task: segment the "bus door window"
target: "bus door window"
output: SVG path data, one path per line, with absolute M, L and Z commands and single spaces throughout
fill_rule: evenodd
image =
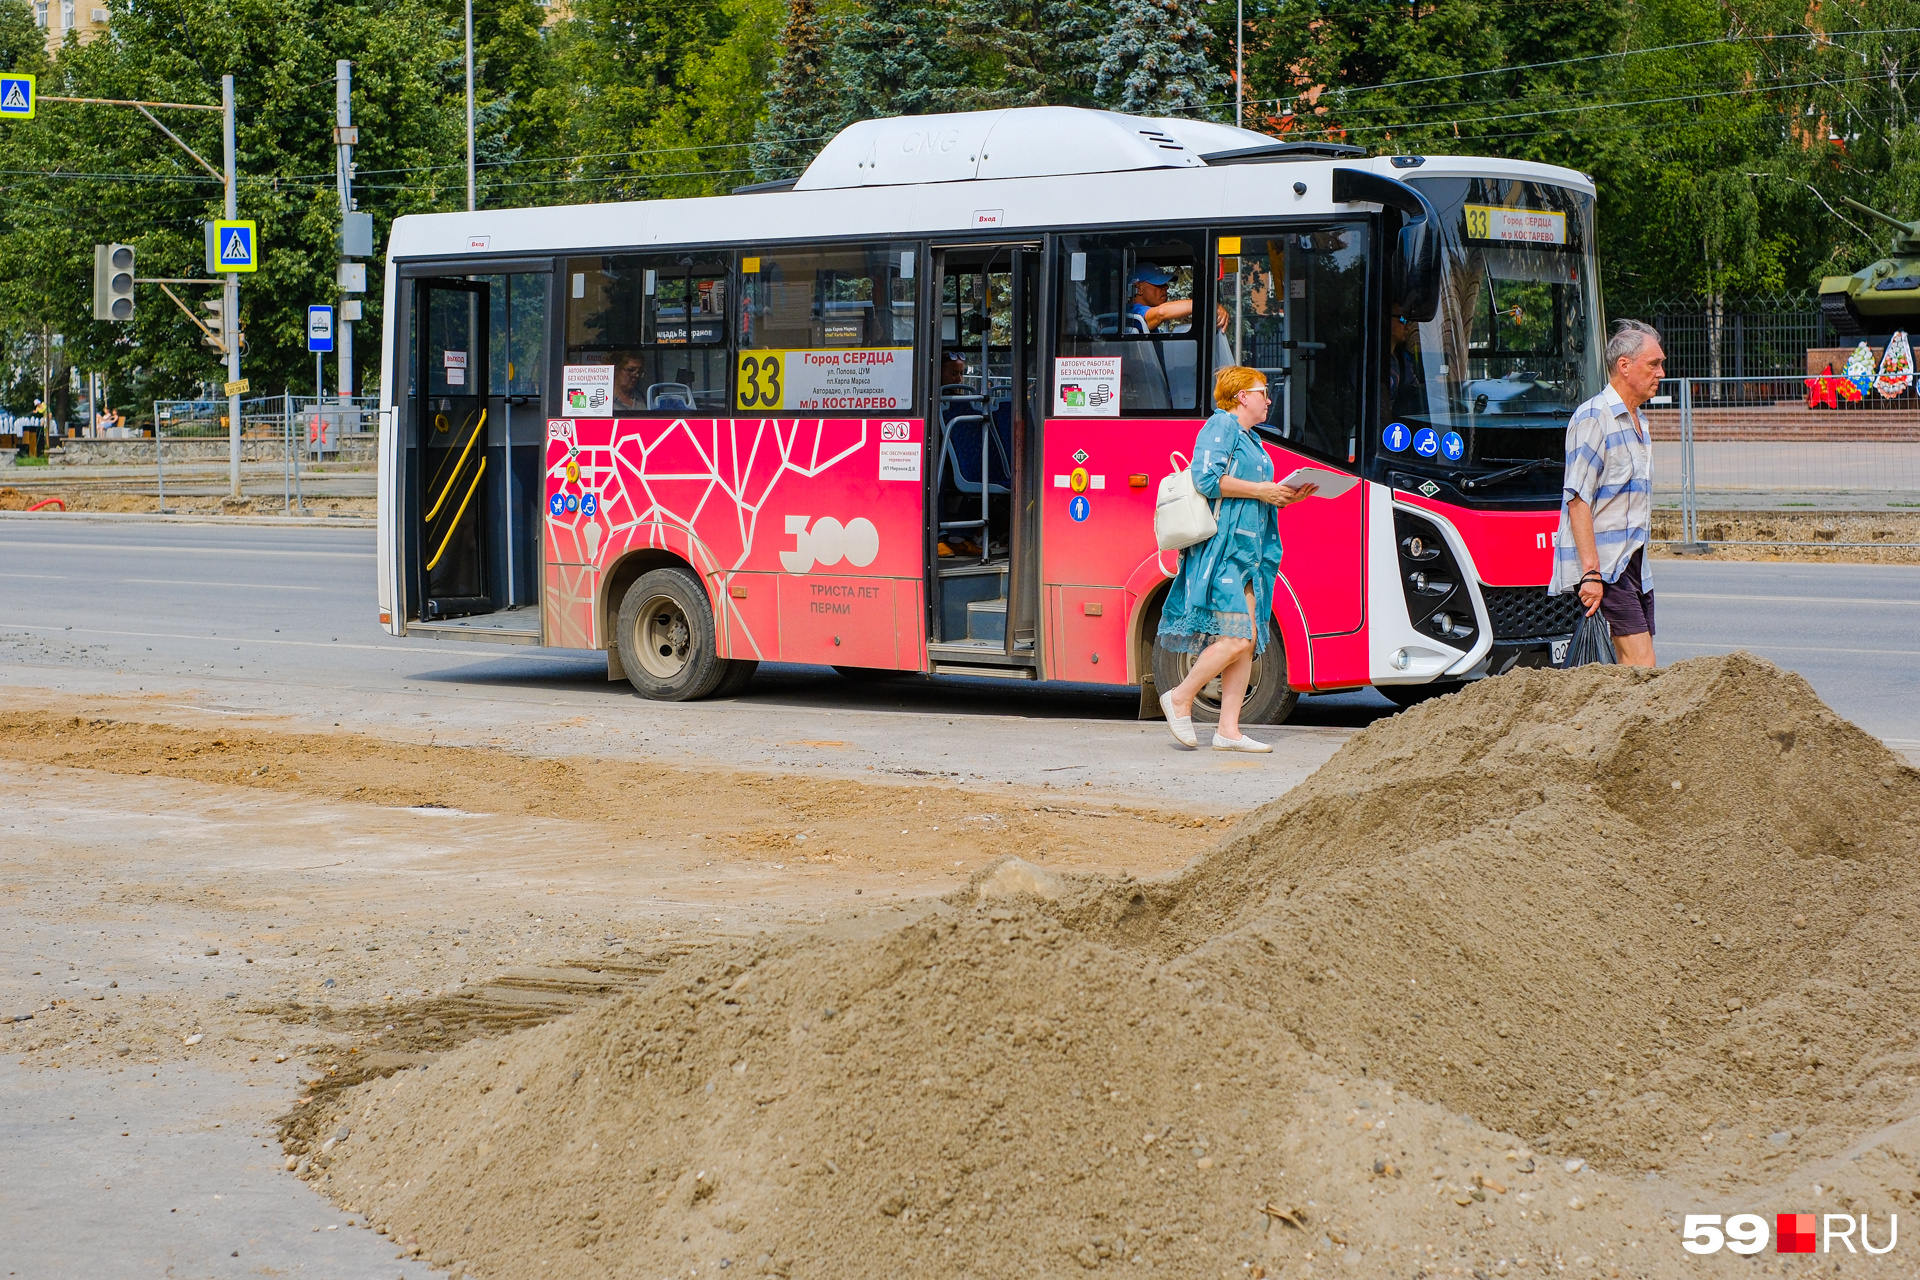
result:
M 488 482 L 499 498 L 502 518 L 485 533 L 497 578 L 496 603 L 504 609 L 535 605 L 538 601 L 540 520 L 544 488 L 542 467 L 545 438 L 545 407 L 541 398 L 545 367 L 548 272 L 474 276 L 489 285 Z
M 610 365 L 613 369 L 613 407 L 615 416 L 723 414 L 727 407 L 729 269 L 716 255 L 680 254 L 676 255 L 628 255 L 570 259 L 567 336 L 569 365 Z
M 1120 358 L 1120 414 L 1148 416 L 1199 412 L 1201 405 L 1202 336 L 1219 334 L 1222 317 L 1217 307 L 1210 322 L 1196 323 L 1195 309 L 1205 307 L 1200 270 L 1202 238 L 1198 234 L 1156 232 L 1127 235 L 1063 236 L 1060 241 L 1061 280 L 1057 356 Z M 1207 353 L 1218 358 L 1215 340 Z
M 941 286 L 941 335 L 942 359 L 937 509 L 940 535 L 938 553 L 944 559 L 972 557 L 982 562 L 1005 558 L 1009 540 L 1005 499 L 1012 487 L 1013 310 L 1013 249 L 945 253 Z
M 1367 228 L 1354 223 L 1330 226 L 1305 226 L 1221 236 L 1217 243 L 1218 314 L 1228 362 L 1263 371 L 1272 390 L 1270 417 L 1262 431 L 1280 476 L 1303 464 L 1358 469 L 1366 364 Z M 1357 634 L 1364 617 L 1364 486 L 1357 486 L 1337 499 L 1317 499 L 1287 508 L 1280 516 L 1285 553 L 1281 571 L 1303 611 L 1307 633 L 1317 638 Z M 1314 639 L 1315 679 L 1325 684 L 1329 672 L 1343 672 L 1365 647 Z M 1361 668 L 1352 683 L 1366 683 L 1366 671 Z
M 491 288 L 482 280 L 419 280 L 416 285 L 417 356 L 415 416 L 420 488 L 411 500 L 418 504 L 418 614 L 426 622 L 491 612 L 495 607 L 485 539 L 497 501 L 497 484 L 488 484 L 488 331 Z

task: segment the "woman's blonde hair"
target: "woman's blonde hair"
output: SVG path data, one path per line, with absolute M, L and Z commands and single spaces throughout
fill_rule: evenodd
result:
M 1267 378 L 1259 371 L 1248 367 L 1235 365 L 1222 368 L 1217 375 L 1214 392 L 1215 405 L 1222 410 L 1232 410 L 1237 406 L 1239 393 L 1267 386 Z

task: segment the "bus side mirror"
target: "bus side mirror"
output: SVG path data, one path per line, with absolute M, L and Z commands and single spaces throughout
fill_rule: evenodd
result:
M 1422 193 L 1402 181 L 1367 170 L 1336 167 L 1333 172 L 1333 201 L 1339 203 L 1366 201 L 1400 210 L 1406 217 L 1398 237 L 1398 251 L 1391 262 L 1388 281 L 1389 311 L 1415 323 L 1431 321 L 1437 313 L 1440 289 L 1442 232 L 1438 212 Z

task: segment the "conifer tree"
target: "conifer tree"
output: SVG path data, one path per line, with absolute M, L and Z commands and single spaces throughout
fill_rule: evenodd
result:
M 1206 53 L 1211 34 L 1197 15 L 1197 4 L 1190 7 L 1177 0 L 1116 0 L 1111 28 L 1099 42 L 1100 60 L 1095 92 L 1102 103 L 1124 112 L 1147 114 L 1177 113 L 1194 118 L 1210 118 L 1218 113 L 1207 105 L 1219 96 L 1227 79 L 1213 67 Z
M 756 175 L 762 182 L 795 176 L 807 165 L 829 137 L 847 122 L 840 95 L 830 81 L 831 46 L 814 0 L 792 0 L 781 38 L 782 50 L 766 96 L 766 111 L 756 128 L 751 160 Z
M 1045 105 L 1093 105 L 1100 62 L 1099 34 L 1111 15 L 1108 0 L 951 0 L 948 43 L 970 63 L 965 83 L 947 94 L 946 109 L 966 110 Z
M 869 0 L 864 9 L 851 16 L 840 28 L 834 54 L 836 73 L 843 87 L 846 118 L 853 120 L 938 111 L 965 79 L 965 68 L 953 47 L 945 41 L 945 27 L 939 8 L 922 0 Z

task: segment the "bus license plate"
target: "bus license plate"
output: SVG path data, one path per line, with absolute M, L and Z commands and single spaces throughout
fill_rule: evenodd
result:
M 1570 639 L 1551 642 L 1551 664 L 1557 667 L 1564 665 L 1570 644 Z

